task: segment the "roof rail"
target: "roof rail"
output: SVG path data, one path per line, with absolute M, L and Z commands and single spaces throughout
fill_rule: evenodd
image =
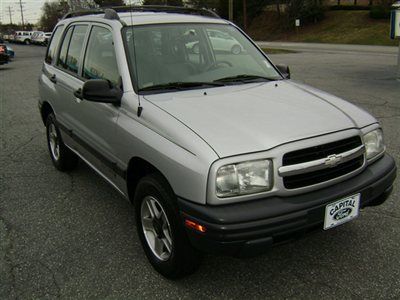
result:
M 84 10 L 72 11 L 65 14 L 62 18 L 62 20 L 75 17 L 83 16 L 88 15 L 99 14 L 103 14 L 104 12 L 104 10 L 96 9 L 92 10 Z
M 62 19 L 66 19 L 74 17 L 89 15 L 94 14 L 102 14 L 108 11 L 113 10 L 116 12 L 157 12 L 172 13 L 185 14 L 198 15 L 210 17 L 215 18 L 220 18 L 220 16 L 213 11 L 201 8 L 201 9 L 185 7 L 168 6 L 158 5 L 151 5 L 133 6 L 127 5 L 125 6 L 121 6 L 111 7 L 89 10 L 73 11 L 66 14 Z M 107 17 L 108 19 L 111 14 L 112 16 L 111 12 L 108 12 Z M 115 16 L 112 17 L 115 18 Z

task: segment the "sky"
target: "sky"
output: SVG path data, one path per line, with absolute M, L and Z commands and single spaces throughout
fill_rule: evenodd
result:
M 8 7 L 11 6 L 12 16 L 12 21 L 15 25 L 15 23 L 21 23 L 21 14 L 20 9 L 19 0 L 0 0 L 0 22 L 4 24 L 10 23 L 9 12 Z M 30 23 L 36 23 L 40 19 L 41 13 L 41 8 L 45 2 L 52 2 L 57 0 L 21 0 L 23 4 L 24 19 L 25 23 L 29 22 Z M 133 3 L 138 0 L 132 0 Z M 129 3 L 129 0 L 125 1 Z
M 8 7 L 11 6 L 12 18 L 12 23 L 21 23 L 21 14 L 20 9 L 19 0 L 0 0 L 0 22 L 4 24 L 10 22 L 9 13 Z M 43 5 L 46 1 L 50 2 L 56 0 L 21 0 L 23 5 L 24 19 L 26 24 L 27 22 L 31 23 L 35 23 L 39 20 L 41 13 L 41 9 Z

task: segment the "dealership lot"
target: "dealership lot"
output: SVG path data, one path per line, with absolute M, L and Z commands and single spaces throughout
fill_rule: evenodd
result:
M 262 256 L 249 259 L 207 256 L 199 271 L 186 279 L 174 282 L 165 280 L 152 269 L 142 251 L 136 232 L 132 206 L 82 162 L 72 173 L 64 174 L 55 170 L 48 156 L 45 139 L 45 132 L 37 108 L 38 91 L 37 82 L 45 50 L 41 47 L 13 45 L 17 57 L 11 64 L 0 67 L 1 124 L 0 181 L 0 298 L 130 298 L 294 298 L 371 298 L 396 299 L 400 297 L 400 211 L 399 178 L 391 196 L 383 206 L 363 210 L 360 217 L 352 222 L 325 232 L 317 232 L 302 239 L 273 249 Z M 316 50 L 270 56 L 274 62 L 290 64 L 294 79 L 322 89 L 349 100 L 369 111 L 380 120 L 386 135 L 387 150 L 400 165 L 400 82 L 395 80 L 397 57 L 392 53 L 328 50 Z

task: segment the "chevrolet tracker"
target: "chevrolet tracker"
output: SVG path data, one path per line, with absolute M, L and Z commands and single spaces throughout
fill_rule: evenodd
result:
M 386 153 L 382 129 L 377 120 L 365 111 L 348 102 L 312 87 L 291 81 L 288 67 L 274 64 L 240 28 L 209 11 L 184 8 L 145 6 L 118 8 L 67 14 L 56 26 L 49 44 L 39 81 L 40 93 L 39 107 L 46 129 L 49 153 L 54 166 L 61 171 L 72 170 L 81 158 L 134 205 L 137 232 L 148 260 L 158 272 L 169 278 L 178 278 L 194 272 L 199 265 L 204 252 L 238 256 L 256 255 L 271 246 L 284 242 L 317 228 L 329 229 L 358 217 L 362 207 L 379 205 L 384 202 L 391 192 L 396 173 L 395 161 Z

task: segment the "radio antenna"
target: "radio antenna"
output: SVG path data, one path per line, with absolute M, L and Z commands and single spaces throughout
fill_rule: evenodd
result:
M 139 90 L 139 77 L 137 63 L 136 53 L 134 37 L 134 33 L 133 14 L 133 8 L 132 1 L 134 0 L 129 0 L 130 11 L 131 29 L 131 35 L 132 47 L 134 58 L 134 62 L 133 60 L 134 65 L 134 69 L 136 80 L 136 84 L 138 93 L 138 105 L 137 116 L 140 117 L 142 113 L 143 109 L 142 105 L 141 107 L 141 102 Z

